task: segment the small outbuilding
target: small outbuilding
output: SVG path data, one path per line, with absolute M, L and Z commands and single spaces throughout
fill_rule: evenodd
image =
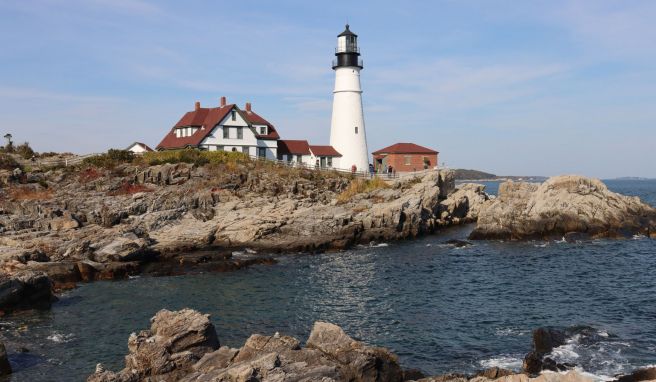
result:
M 434 168 L 437 166 L 439 152 L 435 150 L 412 143 L 398 143 L 373 152 L 374 167 L 376 172 L 384 172 L 388 170 L 391 165 L 394 172 L 411 172 Z
M 129 146 L 125 149 L 126 151 L 130 151 L 135 154 L 142 154 L 146 152 L 151 152 L 154 150 L 145 144 L 140 142 L 134 142 L 133 144 Z

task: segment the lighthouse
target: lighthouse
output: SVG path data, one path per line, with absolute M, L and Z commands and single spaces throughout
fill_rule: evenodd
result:
M 369 162 L 362 102 L 362 91 L 360 81 L 360 72 L 363 68 L 362 60 L 357 42 L 357 35 L 350 30 L 348 23 L 344 31 L 338 35 L 335 56 L 332 67 L 335 72 L 335 82 L 331 126 L 330 143 L 342 156 L 339 161 L 339 167 L 343 169 L 352 170 L 354 166 L 359 171 L 368 171 Z

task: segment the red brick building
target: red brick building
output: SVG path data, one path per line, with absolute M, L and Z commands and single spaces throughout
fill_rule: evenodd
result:
M 397 172 L 413 172 L 436 167 L 438 163 L 438 151 L 433 150 L 428 148 L 411 143 L 398 143 L 376 151 L 372 153 L 376 172 L 383 172 L 391 166 Z

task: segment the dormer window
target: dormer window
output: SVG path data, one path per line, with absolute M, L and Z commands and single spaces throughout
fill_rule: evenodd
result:
M 267 134 L 267 130 L 266 126 L 262 126 L 258 129 L 260 129 L 260 135 L 265 135 Z
M 356 125 L 354 129 L 356 135 L 357 133 L 358 135 L 358 128 Z

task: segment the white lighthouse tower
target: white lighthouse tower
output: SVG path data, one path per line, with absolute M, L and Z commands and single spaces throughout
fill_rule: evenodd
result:
M 362 102 L 362 93 L 360 81 L 360 72 L 363 67 L 357 42 L 357 35 L 351 32 L 347 23 L 345 31 L 338 35 L 335 53 L 336 57 L 333 61 L 333 69 L 336 75 L 335 81 L 331 128 L 330 143 L 342 156 L 339 160 L 339 168 L 343 169 L 352 170 L 353 166 L 359 171 L 368 171 L 369 162 Z

